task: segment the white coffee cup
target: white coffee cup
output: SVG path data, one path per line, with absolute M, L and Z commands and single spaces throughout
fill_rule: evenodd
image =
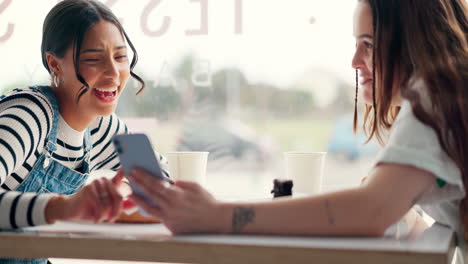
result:
M 167 155 L 169 166 L 169 170 L 172 179 L 177 180 L 192 181 L 203 185 L 205 184 L 207 161 L 209 152 L 168 152 Z
M 311 195 L 320 193 L 321 189 L 324 168 L 326 152 L 285 152 L 284 154 L 286 175 L 287 178 L 293 180 L 293 194 L 304 194 Z

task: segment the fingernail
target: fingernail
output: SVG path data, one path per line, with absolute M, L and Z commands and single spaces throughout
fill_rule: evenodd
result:
M 162 181 L 162 185 L 166 188 L 167 188 L 171 187 L 171 183 L 170 183 L 166 181 Z

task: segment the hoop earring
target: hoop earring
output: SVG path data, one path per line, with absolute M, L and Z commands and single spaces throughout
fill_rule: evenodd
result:
M 52 72 L 51 77 L 52 80 L 52 84 L 54 88 L 58 88 L 60 83 L 61 83 L 61 81 L 55 72 Z

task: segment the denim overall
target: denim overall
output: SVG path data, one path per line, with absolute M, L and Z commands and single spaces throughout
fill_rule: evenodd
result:
M 28 176 L 18 187 L 15 191 L 41 193 L 59 193 L 69 195 L 74 193 L 83 187 L 88 176 L 89 172 L 89 163 L 90 157 L 89 153 L 91 149 L 90 133 L 89 129 L 86 130 L 84 142 L 85 147 L 82 173 L 73 170 L 59 163 L 51 158 L 53 152 L 56 151 L 59 114 L 58 104 L 52 90 L 49 86 L 40 86 L 39 90 L 46 95 L 53 107 L 53 124 L 50 133 L 45 141 L 45 147 L 43 152 L 34 165 Z M 47 259 L 0 259 L 0 263 L 29 264 L 44 264 L 48 263 Z M 28 250 L 26 247 L 24 250 Z

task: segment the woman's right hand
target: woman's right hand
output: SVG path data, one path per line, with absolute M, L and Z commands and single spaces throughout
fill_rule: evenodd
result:
M 130 195 L 131 199 L 148 213 L 155 216 L 162 221 L 167 228 L 174 234 L 209 232 L 228 232 L 232 215 L 230 210 L 225 210 L 221 203 L 214 198 L 210 193 L 197 183 L 185 181 L 177 181 L 171 185 L 155 177 L 140 169 L 134 169 L 129 176 L 132 181 L 141 189 L 150 200 L 146 200 L 135 194 Z
M 122 203 L 123 199 L 117 189 L 118 186 L 123 177 L 123 173 L 117 173 L 117 175 L 111 180 L 104 178 L 94 180 L 92 183 L 87 185 L 75 194 L 68 196 L 62 195 L 51 198 L 48 203 L 45 211 L 47 222 L 50 224 L 60 220 L 65 221 L 82 221 L 98 223 L 105 221 L 110 222 L 114 222 L 123 210 Z

